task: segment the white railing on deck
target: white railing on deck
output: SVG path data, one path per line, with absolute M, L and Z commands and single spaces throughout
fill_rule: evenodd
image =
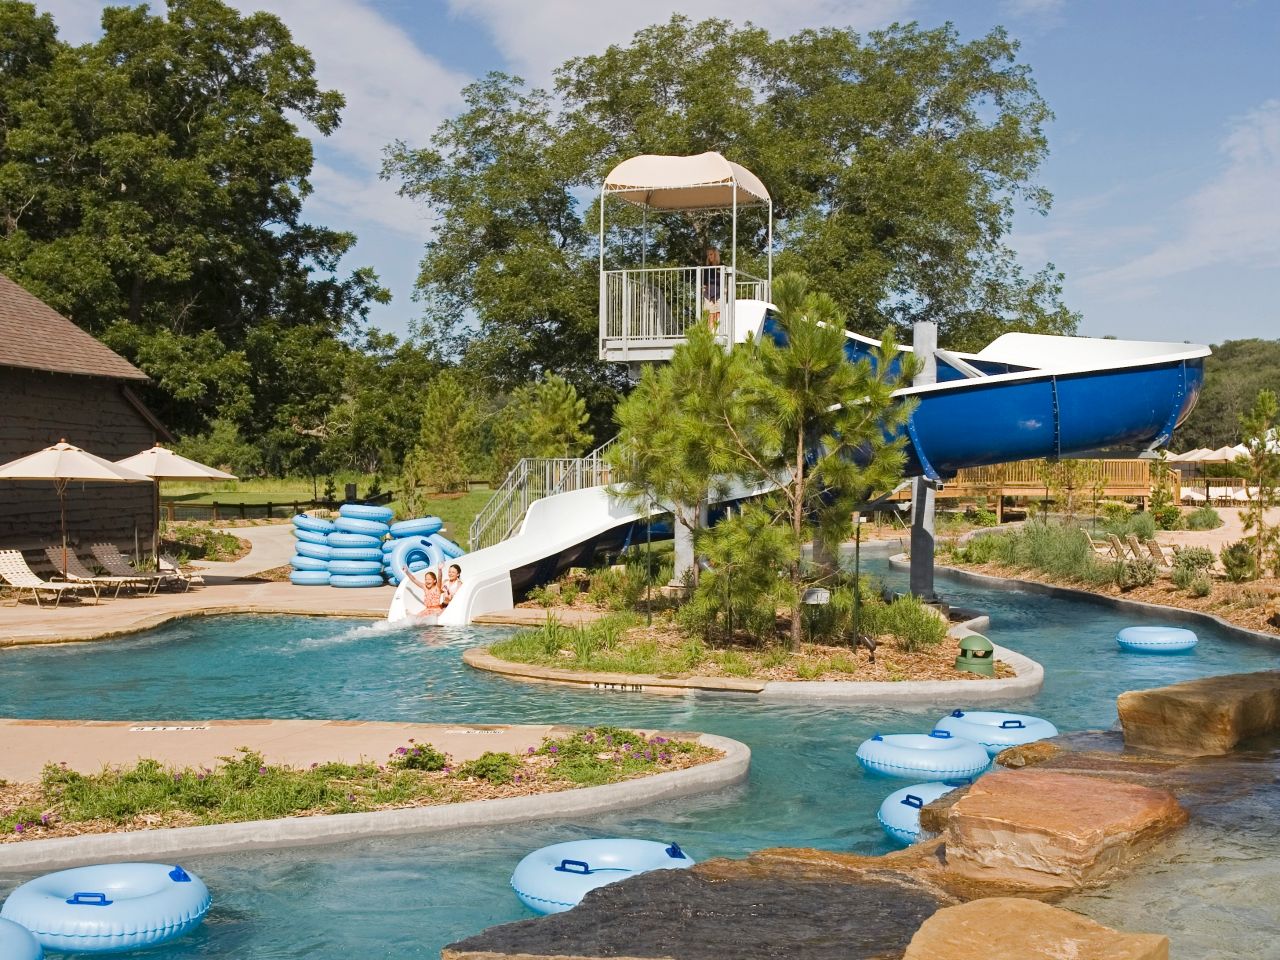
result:
M 514 535 L 531 504 L 545 497 L 590 487 L 606 485 L 610 482 L 608 465 L 603 454 L 615 440 L 610 440 L 582 458 L 524 458 L 517 464 L 476 517 L 469 530 L 469 549 L 473 551 L 497 544 Z
M 768 282 L 739 272 L 724 266 L 714 267 L 667 267 L 602 271 L 600 279 L 600 334 L 602 349 L 622 350 L 675 344 L 684 339 L 686 330 L 707 315 L 724 343 L 734 340 L 734 299 L 768 299 Z

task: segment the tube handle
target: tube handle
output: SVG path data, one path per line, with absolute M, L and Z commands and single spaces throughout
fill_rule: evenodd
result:
M 80 905 L 107 906 L 113 903 L 104 892 L 76 892 L 69 898 L 65 902 L 70 905 Z

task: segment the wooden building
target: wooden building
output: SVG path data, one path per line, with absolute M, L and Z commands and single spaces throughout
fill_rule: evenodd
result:
M 0 274 L 0 464 L 37 451 L 63 439 L 101 457 L 117 461 L 171 437 L 134 391 L 149 378 L 138 368 L 9 279 Z M 69 536 L 76 541 L 109 540 L 132 549 L 136 533 L 145 544 L 155 524 L 153 490 L 150 484 L 72 484 L 67 489 L 67 522 Z M 0 482 L 0 545 L 33 547 L 59 539 L 59 505 L 53 482 Z

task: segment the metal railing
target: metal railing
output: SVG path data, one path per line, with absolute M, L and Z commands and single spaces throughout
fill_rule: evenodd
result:
M 468 547 L 473 551 L 497 544 L 514 535 L 532 503 L 546 497 L 589 487 L 606 485 L 610 482 L 609 467 L 604 458 L 605 451 L 616 441 L 615 437 L 582 458 L 525 458 L 518 462 L 472 522 L 469 532 Z
M 602 271 L 600 279 L 600 333 L 602 352 L 606 347 L 617 350 L 673 345 L 683 339 L 687 329 L 707 316 L 721 339 L 727 344 L 734 340 L 734 298 L 768 300 L 769 286 L 767 281 L 737 272 L 728 266 L 712 267 L 666 267 Z

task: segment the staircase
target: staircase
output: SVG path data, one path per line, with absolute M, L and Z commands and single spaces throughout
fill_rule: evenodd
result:
M 468 538 L 468 550 L 473 552 L 505 541 L 517 532 L 530 505 L 536 501 L 554 495 L 610 483 L 609 467 L 604 458 L 605 451 L 617 441 L 615 437 L 581 458 L 525 458 L 519 461 L 472 522 Z

